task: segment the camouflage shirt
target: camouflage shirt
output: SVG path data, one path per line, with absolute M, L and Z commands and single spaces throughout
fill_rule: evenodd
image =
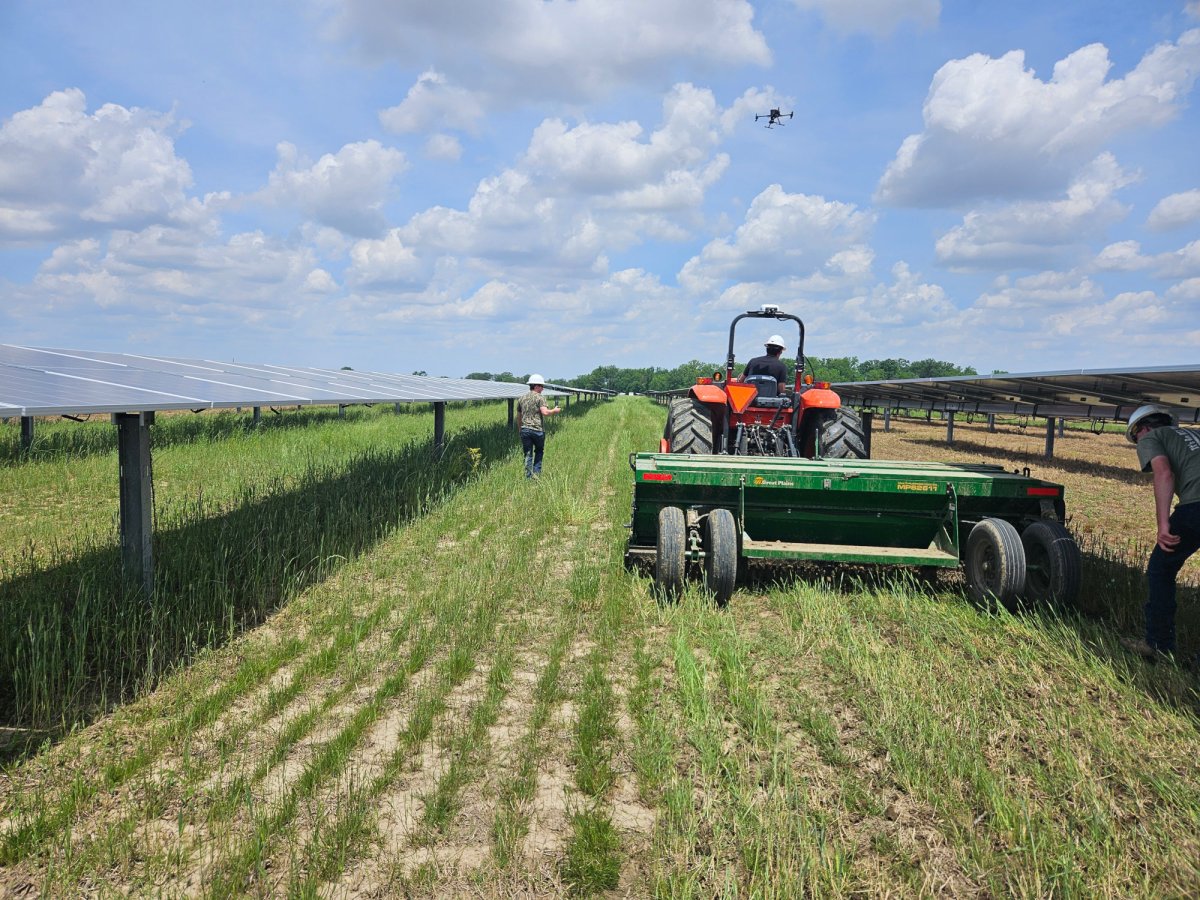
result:
M 517 408 L 519 416 L 519 428 L 540 431 L 544 430 L 541 408 L 545 403 L 540 393 L 530 390 L 517 400 Z

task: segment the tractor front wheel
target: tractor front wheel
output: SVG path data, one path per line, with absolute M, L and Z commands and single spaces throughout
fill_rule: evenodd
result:
M 737 576 L 738 553 L 736 523 L 733 514 L 728 509 L 713 509 L 706 518 L 706 552 L 704 568 L 707 586 L 719 606 L 726 606 L 733 593 Z
M 692 397 L 672 400 L 669 413 L 667 427 L 670 452 L 675 454 L 706 455 L 713 453 L 715 444 L 715 430 L 711 414 L 707 405 Z
M 664 507 L 659 511 L 655 567 L 655 580 L 657 589 L 661 597 L 670 600 L 676 599 L 683 591 L 686 568 L 686 521 L 683 511 L 677 507 Z
M 866 449 L 863 423 L 856 412 L 847 408 L 818 411 L 815 428 L 816 446 L 814 454 L 826 459 L 865 459 L 869 457 Z
M 1015 528 L 1005 520 L 987 517 L 973 526 L 967 540 L 964 563 L 967 586 L 970 594 L 975 601 L 983 605 L 998 602 L 1010 609 L 1015 608 L 1025 587 L 1026 575 L 1026 559 L 1021 539 Z
M 1043 519 L 1029 524 L 1020 535 L 1025 554 L 1027 571 L 1024 597 L 1034 602 L 1074 603 L 1079 591 L 1081 582 L 1081 556 L 1079 548 L 1069 531 L 1058 521 Z

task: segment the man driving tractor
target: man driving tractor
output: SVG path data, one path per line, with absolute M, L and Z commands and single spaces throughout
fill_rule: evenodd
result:
M 765 346 L 766 354 L 753 358 L 747 363 L 743 373 L 743 379 L 755 375 L 767 375 L 775 378 L 781 391 L 788 379 L 787 367 L 780 358 L 785 349 L 784 340 L 780 335 L 776 334 L 767 339 Z

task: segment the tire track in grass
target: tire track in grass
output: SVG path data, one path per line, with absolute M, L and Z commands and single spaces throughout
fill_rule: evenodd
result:
M 14 781 L 13 806 L 4 813 L 13 823 L 0 846 L 0 862 L 9 863 L 32 856 L 54 839 L 95 830 L 81 821 L 97 804 L 103 810 L 119 807 L 124 799 L 141 788 L 131 780 L 148 772 L 166 781 L 173 766 L 164 754 L 177 747 L 185 761 L 196 762 L 190 746 L 209 730 L 219 739 L 226 730 L 224 745 L 238 746 L 238 737 L 269 713 L 281 694 L 271 694 L 270 685 L 285 677 L 284 673 L 327 651 L 330 645 L 323 636 L 315 646 L 305 640 L 310 634 L 342 635 L 339 609 L 312 621 L 311 630 L 303 616 L 325 593 L 319 590 L 311 595 L 313 603 L 298 602 L 277 614 L 275 627 L 243 635 L 230 652 L 242 651 L 240 664 L 231 677 L 224 679 L 218 653 L 208 653 L 154 694 L 116 712 L 110 721 L 88 729 L 84 734 L 99 734 L 104 739 L 81 747 L 83 737 L 60 744 L 48 756 L 22 768 L 20 784 Z M 148 721 L 156 723 L 148 737 L 137 733 Z M 306 674 L 291 679 L 298 693 Z M 23 809 L 18 801 L 32 797 L 34 801 Z M 56 773 L 52 762 L 67 761 Z M 56 783 L 61 793 L 52 800 Z M 199 687 L 199 697 L 188 698 Z M 247 710 L 257 710 L 246 719 Z
M 223 753 L 240 751 L 243 736 L 279 709 L 283 700 L 301 695 L 310 677 L 329 669 L 321 662 L 345 658 L 347 646 L 330 646 L 349 634 L 338 614 L 326 612 L 325 596 L 337 595 L 337 587 L 358 574 L 348 571 L 335 582 L 320 585 L 277 613 L 265 627 L 241 637 L 228 653 L 250 645 L 232 679 L 226 680 L 216 667 L 219 654 L 206 654 L 184 673 L 155 694 L 119 711 L 108 723 L 89 729 L 108 738 L 97 744 L 108 758 L 101 778 L 76 778 L 70 783 L 67 801 L 55 808 L 44 802 L 44 788 L 33 794 L 34 817 L 13 828 L 6 845 L 34 852 L 74 821 L 71 834 L 93 834 L 98 829 L 79 819 L 133 808 L 136 822 L 139 795 L 161 793 L 156 785 L 130 781 L 150 769 L 156 781 L 190 784 L 204 769 L 200 763 L 203 753 L 191 753 L 191 740 L 201 741 L 206 730 L 216 736 Z M 375 578 L 371 572 L 357 575 L 371 585 L 364 611 L 373 626 L 388 627 L 388 616 L 380 616 L 380 604 L 389 607 L 391 616 L 405 603 L 404 584 L 420 581 L 420 574 L 402 571 L 398 579 L 394 567 L 379 567 L 384 578 Z M 397 558 L 409 558 L 403 550 L 432 526 L 425 519 L 400 531 Z M 264 634 L 283 641 L 288 651 L 262 665 Z M 149 741 L 122 740 L 122 734 L 133 734 L 136 723 L 159 722 Z M 181 743 L 185 772 L 175 772 L 164 752 Z M 276 688 L 288 667 L 301 669 L 283 692 Z M 198 700 L 188 699 L 188 690 L 198 682 L 206 688 Z M 89 749 L 85 768 L 96 771 L 99 753 Z M 52 750 L 53 757 L 70 756 L 71 741 Z M 307 645 L 296 636 L 308 633 L 319 640 Z M 453 516 L 453 509 L 442 508 L 437 518 Z M 243 715 L 247 707 L 259 710 L 247 720 Z M 74 754 L 70 768 L 78 770 L 79 754 Z M 379 584 L 387 591 L 382 599 L 377 596 Z M 131 826 L 126 822 L 120 828 L 127 836 Z M 152 805 L 163 805 L 161 798 L 155 797 Z M 500 527 L 486 520 L 484 528 Z M 161 715 L 164 707 L 176 716 Z M 183 705 L 183 717 L 173 711 Z M 32 767 L 25 767 L 33 781 Z
M 265 840 L 259 840 L 257 844 L 235 852 L 232 862 L 226 862 L 218 874 L 217 890 L 238 885 L 249 875 L 248 869 L 258 864 L 254 862 L 263 856 Z M 498 598 L 503 597 L 505 584 L 513 582 L 513 576 L 525 558 L 519 553 L 514 554 L 512 547 L 502 546 L 498 558 L 501 564 L 497 566 L 498 582 L 490 585 L 493 594 L 484 603 L 490 614 L 474 623 L 494 621 Z M 256 834 L 270 835 L 285 827 L 292 831 L 296 804 L 289 799 L 278 812 L 254 830 Z M 436 718 L 440 698 L 434 697 L 428 707 L 419 707 L 414 711 L 416 727 L 428 730 L 432 717 Z M 317 791 L 316 778 L 309 778 L 310 767 L 296 784 L 307 803 Z M 351 844 L 358 839 L 360 829 L 356 825 L 341 830 Z M 403 759 L 395 756 L 384 778 L 394 778 Z M 487 587 L 473 584 L 472 593 L 487 592 Z M 352 744 L 343 748 L 344 755 L 352 752 Z M 476 575 L 475 571 L 462 570 L 468 576 Z M 409 733 L 419 735 L 410 724 Z M 455 654 L 452 650 L 448 658 L 453 659 Z M 339 758 L 336 762 L 340 767 L 343 761 Z M 466 672 L 461 672 L 458 677 L 465 677 Z M 462 634 L 454 634 L 456 641 Z
M 295 696 L 294 708 L 310 707 L 286 722 L 274 736 L 274 749 L 266 750 L 273 724 L 291 707 L 256 728 L 244 721 L 224 734 L 238 733 L 240 742 L 206 759 L 199 754 L 182 756 L 182 765 L 158 768 L 139 783 L 131 783 L 111 809 L 121 815 L 106 824 L 93 819 L 87 820 L 93 838 L 73 848 L 70 858 L 58 871 L 56 876 L 69 882 L 88 869 L 127 868 L 135 857 L 152 866 L 163 852 L 177 859 L 184 851 L 185 838 L 194 843 L 205 838 L 214 823 L 227 819 L 271 766 L 281 762 L 288 748 L 310 738 L 309 730 L 320 718 L 318 713 L 331 709 L 370 672 L 360 667 L 348 681 L 335 674 L 338 662 L 361 659 L 357 642 L 364 634 L 363 627 L 340 630 L 333 642 L 308 658 L 285 693 L 273 697 Z M 400 643 L 423 612 L 421 606 L 412 606 L 409 617 L 391 637 L 391 645 Z M 374 623 L 368 618 L 366 633 L 376 636 L 388 610 L 380 607 Z M 208 825 L 195 825 L 190 822 L 201 806 L 209 807 Z M 230 753 L 240 750 L 237 771 L 230 773 L 222 767 Z M 263 706 L 251 721 L 259 721 L 275 704 L 269 696 L 261 698 Z M 265 734 L 264 746 L 244 753 L 255 734 Z M 319 701 L 313 704 L 307 694 L 315 692 Z M 258 759 L 265 756 L 268 761 L 254 768 Z M 324 680 L 313 685 L 313 678 L 319 674 Z M 328 688 L 322 697 L 322 683 Z
M 359 709 L 350 722 L 306 767 L 278 806 L 260 816 L 252 816 L 248 835 L 234 842 L 230 853 L 224 856 L 206 879 L 205 895 L 220 899 L 247 890 L 265 875 L 262 866 L 284 833 L 289 833 L 302 805 L 312 799 L 323 785 L 340 772 L 370 726 L 380 717 L 389 701 L 400 695 L 409 682 L 408 672 L 402 669 L 389 676 L 377 690 L 369 704 Z M 413 709 L 402 740 L 403 749 L 394 753 L 388 766 L 389 774 L 401 765 L 409 748 L 426 737 L 451 687 L 447 680 L 461 681 L 470 673 L 478 646 L 491 633 L 496 621 L 497 607 L 485 599 L 478 610 L 476 619 L 469 628 L 452 634 L 449 652 L 439 665 L 438 675 Z

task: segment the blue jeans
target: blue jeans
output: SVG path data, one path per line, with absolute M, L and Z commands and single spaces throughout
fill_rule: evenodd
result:
M 525 458 L 525 469 L 527 478 L 540 474 L 544 452 L 545 440 L 545 433 L 534 429 L 520 428 L 520 435 Z
M 1146 642 L 1155 649 L 1164 652 L 1174 652 L 1175 645 L 1176 577 L 1187 559 L 1200 548 L 1200 501 L 1177 506 L 1169 519 L 1171 532 L 1181 538 L 1174 552 L 1166 552 L 1156 545 L 1150 556 L 1147 571 L 1149 586 L 1149 596 L 1144 608 L 1146 623 Z

